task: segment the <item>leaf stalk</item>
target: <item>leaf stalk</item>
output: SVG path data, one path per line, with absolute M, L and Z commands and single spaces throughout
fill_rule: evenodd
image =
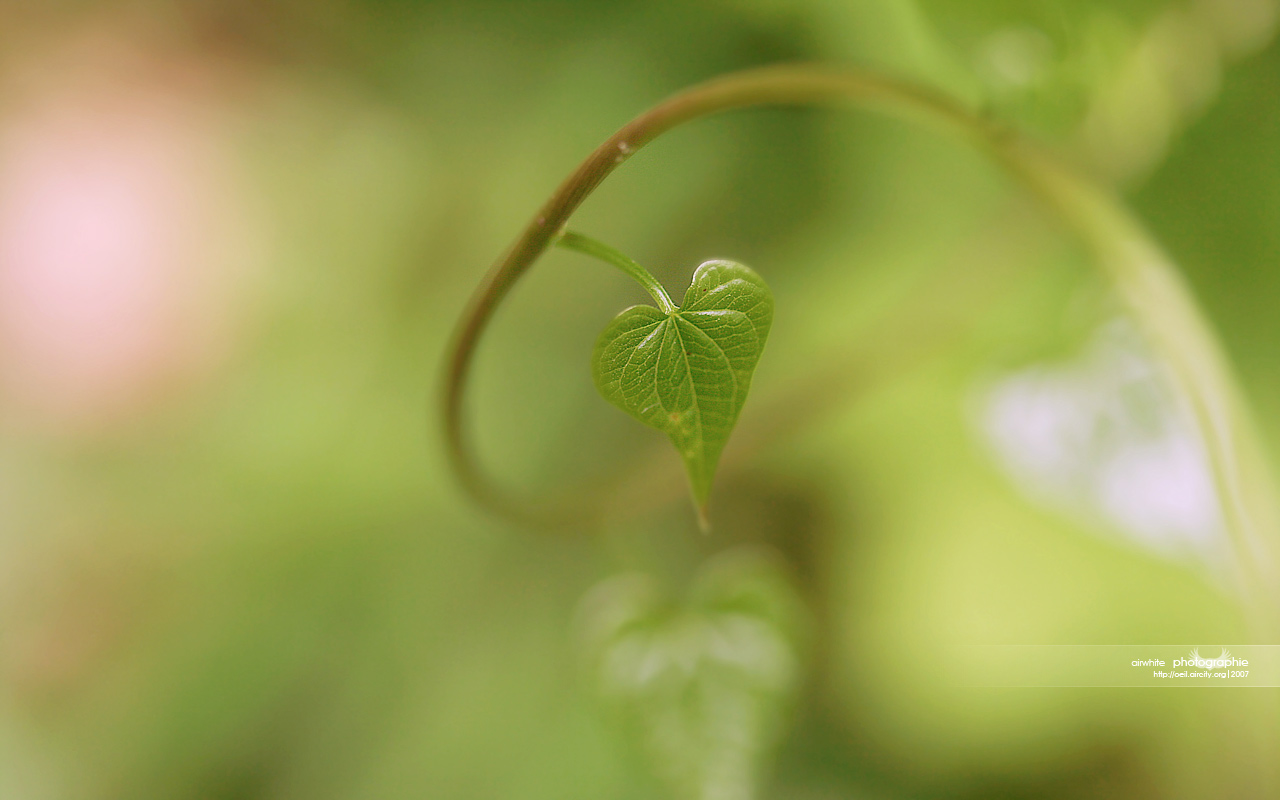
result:
M 565 231 L 556 238 L 555 244 L 563 248 L 597 258 L 616 267 L 632 278 L 650 294 L 664 313 L 669 315 L 675 313 L 678 309 L 660 282 L 640 264 L 619 251 L 599 241 L 585 235 L 570 231 Z

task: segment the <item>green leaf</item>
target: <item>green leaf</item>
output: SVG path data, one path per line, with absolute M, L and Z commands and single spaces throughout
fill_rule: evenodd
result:
M 750 267 L 719 259 L 700 264 L 680 306 L 667 313 L 646 304 L 625 309 L 606 328 L 597 341 L 593 356 L 593 377 L 604 398 L 646 424 L 667 433 L 685 463 L 694 498 L 701 509 L 705 507 L 718 461 L 748 394 L 751 378 L 765 343 L 773 319 L 773 296 L 764 281 Z
M 776 555 L 752 548 L 738 548 L 719 554 L 700 570 L 684 600 L 669 597 L 654 578 L 644 573 L 620 574 L 596 586 L 580 603 L 576 628 L 588 671 L 599 697 L 614 711 L 619 727 L 676 799 L 691 800 L 756 797 L 761 778 L 780 741 L 803 676 L 803 655 L 807 621 L 802 602 Z

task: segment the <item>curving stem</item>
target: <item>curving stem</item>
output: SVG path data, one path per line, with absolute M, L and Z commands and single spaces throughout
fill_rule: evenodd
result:
M 1274 549 L 1278 516 L 1270 473 L 1237 382 L 1216 339 L 1174 266 L 1114 194 L 1064 165 L 1027 140 L 930 89 L 870 73 L 809 65 L 789 65 L 755 69 L 726 75 L 678 93 L 628 123 L 596 149 L 558 188 L 478 286 L 454 333 L 445 367 L 442 413 L 447 452 L 453 468 L 467 492 L 481 504 L 505 516 L 526 522 L 546 521 L 545 511 L 496 487 L 478 466 L 465 436 L 464 401 L 471 364 L 480 337 L 511 287 L 561 234 L 570 216 L 602 181 L 629 156 L 661 134 L 685 122 L 722 111 L 756 106 L 852 103 L 939 122 L 983 150 L 1043 201 L 1089 246 L 1101 268 L 1172 375 L 1174 383 L 1194 413 L 1206 445 L 1224 509 L 1232 547 L 1235 577 L 1256 629 L 1270 640 L 1280 634 Z
M 494 264 L 472 296 L 453 334 L 445 364 L 442 410 L 446 450 L 452 467 L 463 487 L 478 503 L 503 516 L 526 523 L 556 524 L 555 513 L 516 497 L 495 485 L 478 465 L 465 436 L 464 401 L 472 360 L 480 337 L 512 286 L 561 235 L 570 216 L 606 177 L 636 151 L 665 132 L 685 122 L 722 111 L 757 106 L 782 105 L 802 106 L 849 102 L 879 104 L 891 110 L 914 113 L 945 122 L 978 143 L 998 141 L 1002 130 L 975 116 L 938 92 L 877 75 L 808 65 L 789 65 L 748 70 L 723 76 L 680 92 L 635 118 L 598 147 L 557 189 L 502 257 Z

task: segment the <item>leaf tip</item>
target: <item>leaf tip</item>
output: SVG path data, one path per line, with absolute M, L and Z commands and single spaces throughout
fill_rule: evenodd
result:
M 696 505 L 697 518 L 700 531 L 705 535 L 711 534 L 711 523 L 709 517 L 706 503 L 701 503 Z

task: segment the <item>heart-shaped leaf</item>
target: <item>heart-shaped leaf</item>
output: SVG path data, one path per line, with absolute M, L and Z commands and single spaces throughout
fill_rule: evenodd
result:
M 593 375 L 599 391 L 606 399 L 646 424 L 667 433 L 684 461 L 694 497 L 700 509 L 705 506 L 718 461 L 748 394 L 749 385 L 772 323 L 774 298 L 764 281 L 751 269 L 735 262 L 716 260 L 700 264 L 680 306 L 668 313 L 647 305 L 636 305 L 621 312 L 599 337 L 593 355 Z

